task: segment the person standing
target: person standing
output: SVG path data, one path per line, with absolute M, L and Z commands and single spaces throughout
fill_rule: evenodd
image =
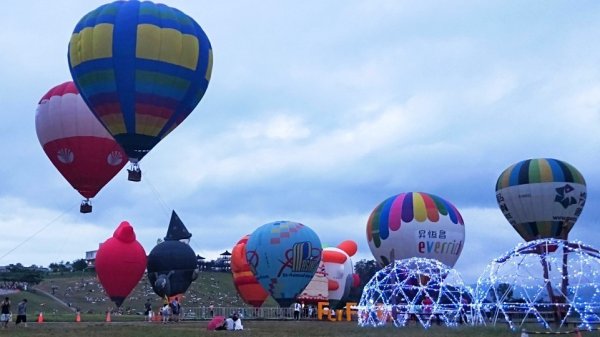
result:
M 150 299 L 147 299 L 146 303 L 144 304 L 145 308 L 145 310 L 144 314 L 148 322 L 151 322 L 152 320 L 152 305 Z
M 0 320 L 3 324 L 3 328 L 7 328 L 8 327 L 8 323 L 10 319 L 10 301 L 9 297 L 5 297 L 5 298 L 1 305 L 0 306 Z
M 295 320 L 299 320 L 300 318 L 301 305 L 300 303 L 296 301 L 294 304 L 294 318 Z
M 27 299 L 23 299 L 18 305 L 17 310 L 16 325 L 17 325 L 22 322 L 25 328 L 26 326 L 27 328 L 27 319 L 26 315 L 27 305 Z
M 168 304 L 164 304 L 161 310 L 162 319 L 162 323 L 165 324 L 169 322 L 170 310 L 170 308 Z
M 179 322 L 180 309 L 180 305 L 178 299 L 178 297 L 175 297 L 170 304 L 172 315 L 172 320 L 175 322 Z

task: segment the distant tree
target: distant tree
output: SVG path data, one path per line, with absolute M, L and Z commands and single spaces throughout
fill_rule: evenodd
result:
M 366 260 L 364 259 L 359 261 L 354 264 L 354 272 L 359 275 L 360 281 L 359 286 L 351 289 L 349 296 L 349 300 L 357 302 L 359 301 L 364 287 L 381 267 L 379 265 L 375 260 Z
M 26 282 L 30 284 L 38 284 L 43 280 L 44 276 L 44 272 L 43 272 L 37 268 L 29 267 L 24 267 L 22 264 L 19 263 L 15 264 L 10 264 L 7 269 L 10 271 L 7 273 L 2 273 L 0 277 L 0 281 L 22 282 Z
M 70 264 L 69 262 L 65 263 L 64 261 L 61 261 L 57 263 L 56 262 L 52 263 L 49 264 L 49 269 L 53 272 L 67 272 L 72 270 L 71 262 Z
M 8 266 L 8 270 L 12 272 L 22 271 L 22 270 L 26 268 L 20 263 L 15 263 L 17 264 L 9 264 Z
M 87 267 L 87 263 L 85 259 L 81 259 L 77 260 L 72 263 L 72 267 L 73 271 L 82 271 L 86 269 Z
M 512 301 L 513 299 L 513 290 L 510 284 L 506 283 L 501 283 L 497 285 L 495 289 L 490 289 L 490 293 L 489 293 L 493 302 L 504 301 Z
M 59 272 L 60 270 L 60 265 L 57 263 L 53 263 L 55 262 L 51 263 L 50 263 L 48 267 L 52 272 Z

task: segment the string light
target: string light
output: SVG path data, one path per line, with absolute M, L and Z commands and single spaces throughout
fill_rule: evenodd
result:
M 479 279 L 474 293 L 475 301 L 473 310 L 475 314 L 475 323 L 486 324 L 507 323 L 512 330 L 521 327 L 526 323 L 536 322 L 549 330 L 558 329 L 576 321 L 580 329 L 592 330 L 591 323 L 600 323 L 600 251 L 579 242 L 554 239 L 542 239 L 520 244 L 513 250 L 494 260 L 488 265 Z
M 397 327 L 406 326 L 411 318 L 415 319 L 425 328 L 429 328 L 433 323 L 448 326 L 455 326 L 471 317 L 472 298 L 471 293 L 465 286 L 459 273 L 436 260 L 421 258 L 411 258 L 396 261 L 377 272 L 365 286 L 358 307 L 358 324 L 363 327 L 371 327 L 381 326 L 391 322 Z

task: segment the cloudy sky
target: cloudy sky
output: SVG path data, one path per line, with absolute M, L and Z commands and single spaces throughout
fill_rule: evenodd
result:
M 144 173 L 141 183 L 128 182 L 124 169 L 93 200 L 94 212 L 86 215 L 77 212 L 81 198 L 49 162 L 36 137 L 34 118 L 38 100 L 52 87 L 70 79 L 67 60 L 68 40 L 78 19 L 105 2 L 99 1 L 35 1 L 15 2 L 0 13 L 0 103 L 2 107 L 0 183 L 0 265 L 15 263 L 46 265 L 52 262 L 77 260 L 109 237 L 121 220 L 129 220 L 148 253 L 166 231 L 171 209 L 175 209 L 193 235 L 191 245 L 199 254 L 213 259 L 259 225 L 276 220 L 300 221 L 314 229 L 328 246 L 351 238 L 359 243 L 359 258 L 371 258 L 365 234 L 367 218 L 375 206 L 389 196 L 408 191 L 422 191 L 439 195 L 455 204 L 465 218 L 466 244 L 456 267 L 469 283 L 475 280 L 489 260 L 500 255 L 522 241 L 497 208 L 494 189 L 499 174 L 508 166 L 526 158 L 551 157 L 568 161 L 582 172 L 588 184 L 588 202 L 570 237 L 600 248 L 596 229 L 600 222 L 600 173 L 598 169 L 600 141 L 600 2 L 592 1 L 308 1 L 302 2 L 164 1 L 194 17 L 210 38 L 214 54 L 213 74 L 206 95 L 188 119 L 149 153 L 140 164 Z

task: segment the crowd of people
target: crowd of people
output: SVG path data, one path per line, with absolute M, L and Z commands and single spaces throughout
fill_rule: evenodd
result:
M 92 313 L 103 312 L 110 304 L 110 300 L 106 295 L 101 285 L 95 277 L 75 278 L 58 283 L 51 280 L 40 284 L 35 288 L 48 292 L 66 303 L 79 308 L 85 313 Z M 236 307 L 244 305 L 239 296 L 229 290 L 229 286 L 224 285 L 225 279 L 211 277 L 210 275 L 200 275 L 196 282 L 199 286 L 189 288 L 185 295 L 185 306 L 190 307 L 198 307 L 212 305 L 220 307 Z M 135 288 L 127 298 L 122 307 L 122 313 L 141 314 L 145 312 L 144 302 L 148 298 L 152 298 L 155 313 L 160 313 L 162 304 L 145 276 L 140 282 L 139 286 Z
M 28 288 L 28 284 L 27 282 L 7 281 L 1 281 L 0 284 L 0 295 L 6 295 L 15 293 L 19 291 L 26 291 Z

